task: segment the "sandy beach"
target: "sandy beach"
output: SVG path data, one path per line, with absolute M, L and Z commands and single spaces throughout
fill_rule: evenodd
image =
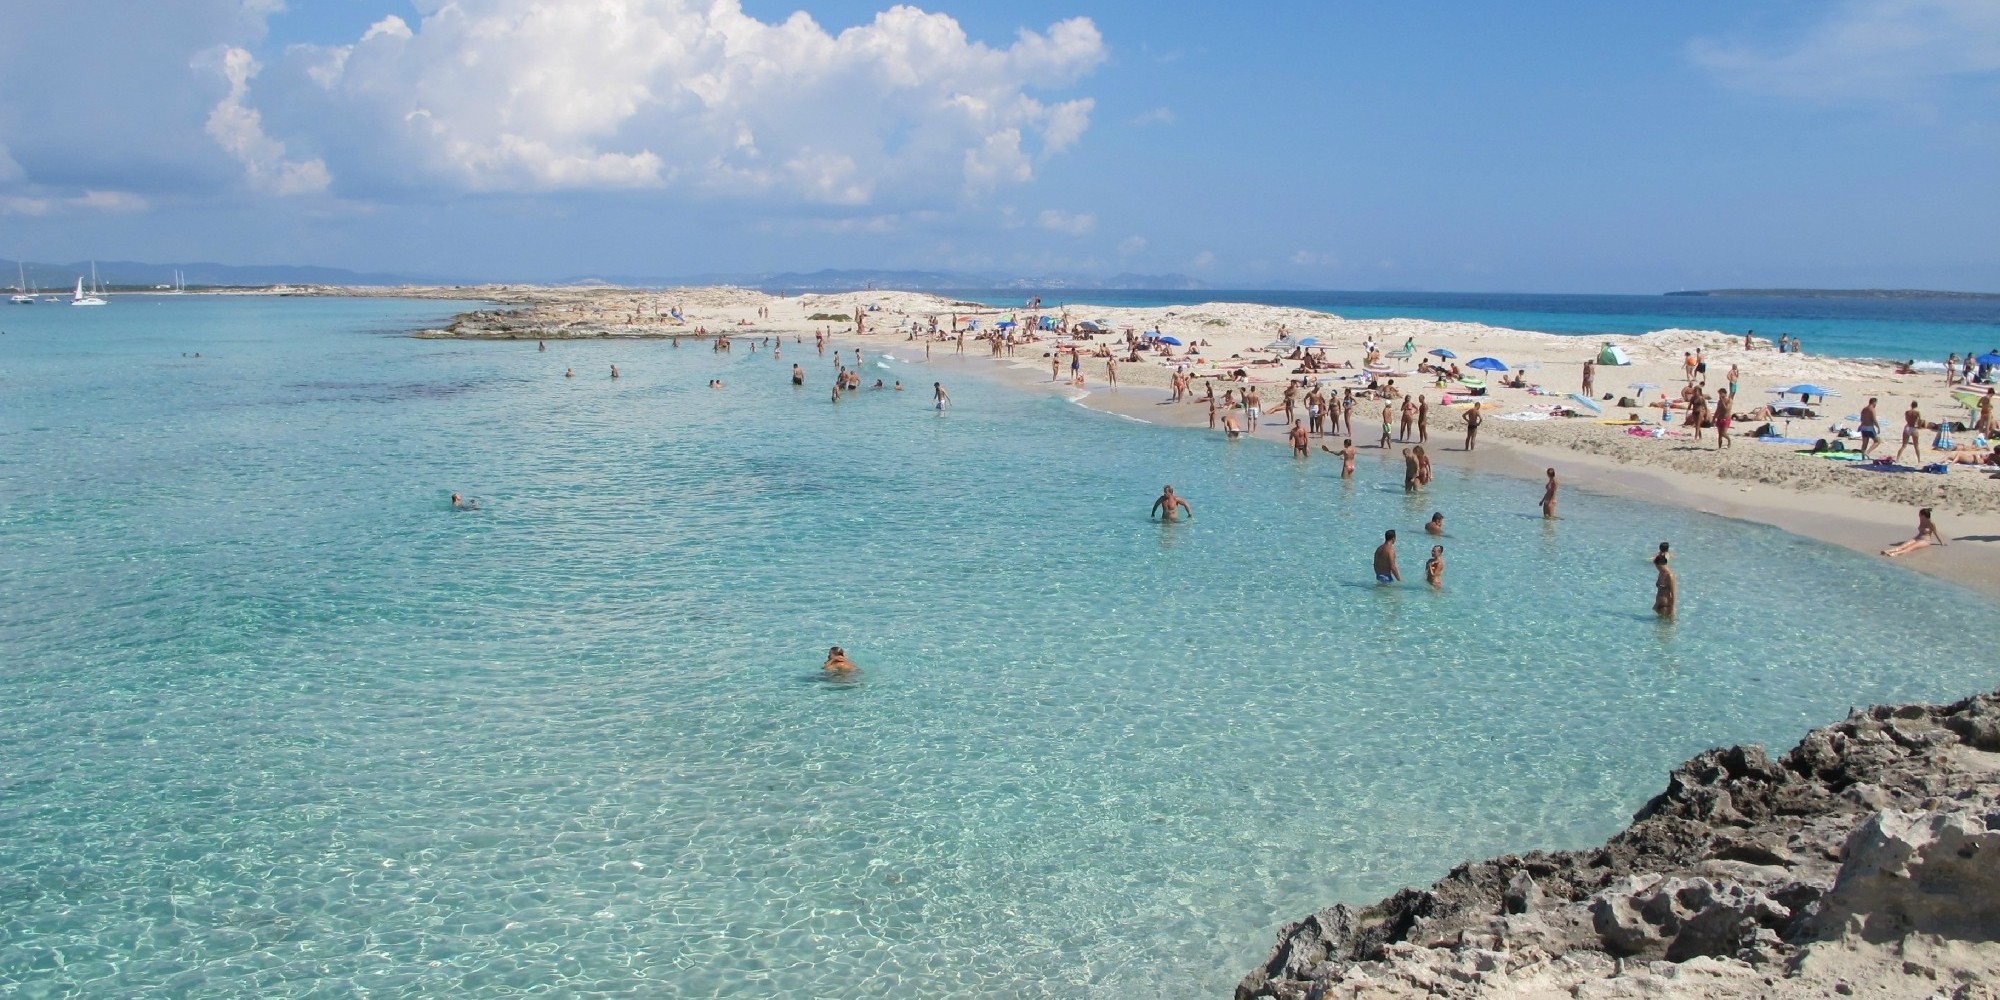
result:
M 1003 378 L 1026 389 L 1061 392 L 1087 406 L 1155 423 L 1207 428 L 1206 390 L 1259 389 L 1267 418 L 1256 438 L 1282 444 L 1278 398 L 1300 364 L 1265 348 L 1283 337 L 1337 367 L 1308 375 L 1334 388 L 1367 384 L 1361 370 L 1371 342 L 1394 374 L 1383 379 L 1432 403 L 1430 452 L 1437 461 L 1536 479 L 1554 465 L 1569 489 L 1647 499 L 1755 522 L 1871 554 L 1913 535 L 1917 506 L 1933 506 L 1947 544 L 1902 557 L 1908 567 L 2000 598 L 2000 481 L 1989 467 L 1960 465 L 1943 474 L 1917 471 L 1914 457 L 1889 471 L 1809 453 L 1820 438 L 1857 450 L 1857 417 L 1866 400 L 1876 397 L 1885 440 L 1876 453 L 1894 455 L 1904 408 L 1915 401 L 1926 422 L 1975 419 L 1938 370 L 1901 372 L 1886 362 L 1783 353 L 1759 337 L 1746 351 L 1742 335 L 1686 330 L 1590 338 L 1422 320 L 1355 320 L 1313 311 L 1234 302 L 1142 309 L 1046 306 L 1039 312 L 1059 325 L 1092 321 L 1104 329 L 1090 340 L 1026 330 L 1034 310 L 998 308 L 913 292 L 874 291 L 788 297 L 729 287 L 659 289 L 492 287 L 378 290 L 374 293 L 484 299 L 507 307 L 463 314 L 445 329 L 418 332 L 420 337 L 490 339 L 665 338 L 699 336 L 830 338 L 830 343 L 920 359 L 931 323 L 930 364 Z M 1685 359 L 1698 350 L 1708 370 L 1696 380 L 1713 393 L 1736 367 L 1741 414 L 1776 398 L 1769 390 L 1806 382 L 1832 390 L 1796 415 L 1736 421 L 1731 448 L 1718 450 L 1712 429 L 1696 440 L 1683 415 L 1646 405 L 1687 385 Z M 1462 382 L 1415 371 L 1433 349 L 1451 351 L 1460 366 L 1479 356 L 1500 359 L 1508 373 L 1461 370 L 1465 376 L 1493 375 L 1483 394 L 1468 398 Z M 1116 385 L 1109 384 L 1106 359 L 1086 352 L 1076 385 L 1064 360 L 1051 378 L 1050 354 L 1080 342 L 1086 351 L 1116 351 Z M 1630 365 L 1596 365 L 1591 413 L 1569 395 L 1580 390 L 1584 365 L 1608 345 L 1620 348 Z M 1484 416 L 1480 451 L 1462 452 L 1464 403 L 1475 397 Z M 1128 362 L 1126 331 L 1179 340 Z M 1170 403 L 1169 382 L 1177 369 L 1195 376 L 1186 403 Z M 982 335 L 1011 318 L 1017 343 L 997 350 Z M 1787 442 L 1769 443 L 1748 436 L 1765 422 Z M 1519 373 L 1530 388 L 1503 388 L 1498 382 Z M 1647 422 L 1639 429 L 1608 421 L 1636 416 Z M 1934 430 L 1919 435 L 1929 462 Z M 332 289 L 294 289 L 292 294 L 327 294 Z M 966 331 L 962 355 L 952 326 Z M 1365 458 L 1374 442 L 1356 441 Z

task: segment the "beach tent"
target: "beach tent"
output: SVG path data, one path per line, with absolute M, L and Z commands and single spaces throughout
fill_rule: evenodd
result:
M 1628 366 L 1632 363 L 1621 347 L 1605 342 L 1596 359 L 1598 364 L 1616 366 Z

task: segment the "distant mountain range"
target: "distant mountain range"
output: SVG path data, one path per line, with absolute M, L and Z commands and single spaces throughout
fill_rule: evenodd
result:
M 94 262 L 100 285 L 119 290 L 145 289 L 172 285 L 178 269 L 187 287 L 253 287 L 310 284 L 366 286 L 384 286 L 452 283 L 404 275 L 358 272 L 332 267 L 272 265 L 231 265 L 209 262 L 161 263 L 110 260 Z M 93 261 L 58 263 L 29 261 L 20 263 L 30 285 L 48 293 L 71 289 L 79 277 L 89 281 Z M 13 287 L 18 276 L 16 260 L 0 261 L 0 286 Z
M 1019 289 L 1024 290 L 1193 290 L 1208 287 L 1187 275 L 1123 273 L 1104 278 L 1076 275 L 1019 276 L 922 270 L 832 269 L 813 272 L 713 273 L 671 277 L 601 274 L 575 276 L 549 284 L 601 284 L 642 287 L 727 284 L 773 291 L 805 292 L 858 290 L 872 288 L 922 291 Z M 408 285 L 465 285 L 482 283 L 474 279 L 388 273 L 371 273 L 331 267 L 279 265 L 230 265 L 211 262 L 160 263 L 108 260 L 95 262 L 100 285 L 120 290 L 146 289 L 173 284 L 177 269 L 188 287 L 259 287 L 275 285 L 393 286 Z M 90 277 L 92 261 L 23 263 L 30 286 L 50 293 L 70 289 L 78 277 Z M 0 286 L 11 286 L 15 280 L 16 261 L 0 260 Z
M 1724 289 L 1679 291 L 1664 293 L 1669 296 L 1740 297 L 1908 299 L 1950 299 L 1983 300 L 2000 299 L 2000 293 L 1991 293 L 1898 289 Z
M 816 292 L 857 290 L 871 288 L 919 291 L 982 290 L 1014 289 L 1025 290 L 1191 290 L 1209 287 L 1183 274 L 1145 274 L 1123 273 L 1104 278 L 1070 274 L 1026 276 L 940 271 L 858 269 L 828 269 L 813 272 L 743 273 L 711 273 L 686 276 L 669 281 L 616 278 L 599 279 L 615 284 L 734 285 L 772 291 Z

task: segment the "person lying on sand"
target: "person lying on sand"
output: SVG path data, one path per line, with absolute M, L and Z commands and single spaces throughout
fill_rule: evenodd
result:
M 2000 466 L 2000 445 L 1996 445 L 1988 452 L 1983 452 L 1974 447 L 1962 448 L 1947 452 L 1939 452 L 1934 455 L 1939 461 L 1948 464 L 1954 464 L 1980 466 Z

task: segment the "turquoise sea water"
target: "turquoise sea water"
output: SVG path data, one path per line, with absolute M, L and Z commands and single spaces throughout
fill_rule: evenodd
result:
M 1798 338 L 1807 354 L 1944 362 L 1948 355 L 2000 350 L 2000 299 L 1919 299 L 1740 296 L 1591 295 L 1570 294 L 1177 290 L 1171 291 L 1058 290 L 1041 293 L 1046 304 L 1068 304 L 1082 319 L 1090 305 L 1156 307 L 1210 301 L 1247 302 L 1325 311 L 1353 319 L 1409 318 L 1472 323 L 1565 335 L 1634 335 L 1667 329 L 1713 330 L 1740 337 L 1747 329 L 1762 337 L 1784 335 Z M 952 293 L 975 301 L 1007 306 L 1018 305 L 1030 293 L 1019 290 L 978 290 Z
M 2000 683 L 2000 669 L 1944 650 L 1990 604 L 1879 561 L 1732 521 L 1574 493 L 1554 527 L 1535 515 L 1536 486 L 1450 468 L 1417 500 L 1371 454 L 1351 486 L 1327 463 L 1109 417 L 967 377 L 950 378 L 954 410 L 928 409 L 923 365 L 871 369 L 914 389 L 826 402 L 830 364 L 791 344 L 782 359 L 652 343 L 456 343 L 396 336 L 449 310 L 439 303 L 187 298 L 0 312 L 0 946 L 0 994 L 101 996 L 488 995 L 1147 997 L 1221 996 L 1265 952 L 1277 924 L 1337 900 L 1363 901 L 1437 877 L 1462 858 L 1601 841 L 1687 756 L 1717 742 L 1788 742 L 1854 704 L 1954 696 Z M 1431 509 L 1451 523 L 1447 590 L 1373 587 L 1367 557 L 1384 527 L 1405 531 L 1404 570 L 1417 578 Z M 1686 594 L 1680 623 L 1651 621 L 1651 549 L 1673 539 Z M 1163 481 L 1189 496 L 1196 519 L 1164 528 L 1144 515 Z M 859 684 L 827 684 L 816 665 L 835 642 L 863 665 Z M 452 489 L 481 498 L 483 512 L 450 512 Z M 795 393 L 784 372 L 797 359 L 812 381 Z

